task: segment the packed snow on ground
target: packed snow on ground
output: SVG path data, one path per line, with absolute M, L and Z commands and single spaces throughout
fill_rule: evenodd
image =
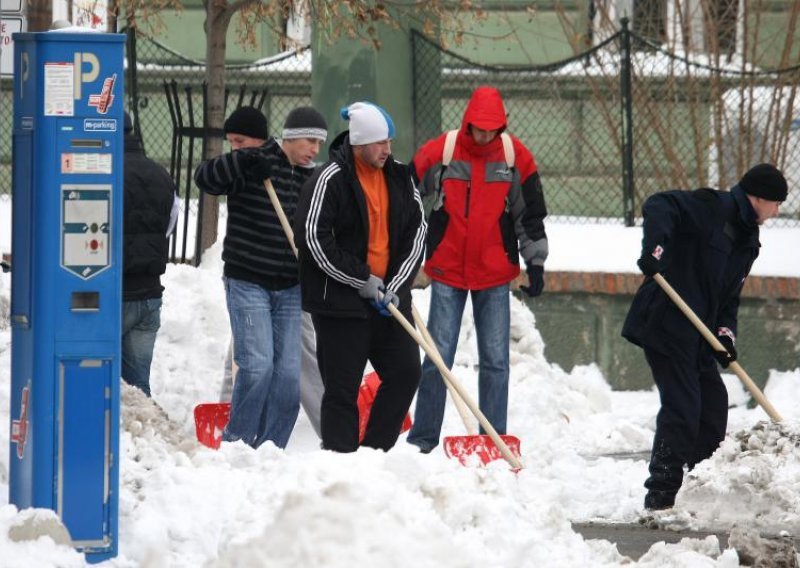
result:
M 534 314 L 513 296 L 509 433 L 521 438 L 524 469 L 516 474 L 501 460 L 485 468 L 465 467 L 438 450 L 422 456 L 402 438 L 390 453 L 365 449 L 346 455 L 323 451 L 302 411 L 289 447 L 284 451 L 267 444 L 255 451 L 238 442 L 214 452 L 196 442 L 192 413 L 195 404 L 218 400 L 229 330 L 221 279 L 220 245 L 209 251 L 199 268 L 174 264 L 167 269 L 162 320 L 152 368 L 152 401 L 123 384 L 120 473 L 119 557 L 102 564 L 110 567 L 279 566 L 445 566 L 464 567 L 615 566 L 632 564 L 608 541 L 586 541 L 569 526 L 574 521 L 634 522 L 641 516 L 647 465 L 643 459 L 614 459 L 607 454 L 648 451 L 659 401 L 654 391 L 614 392 L 596 366 L 580 366 L 568 371 L 547 362 Z M 800 370 L 771 373 L 766 391 L 788 422 L 779 428 L 764 424 L 765 412 L 746 408 L 749 397 L 733 376 L 725 377 L 731 393 L 730 436 L 713 458 L 694 469 L 671 514 L 693 528 L 727 529 L 733 524 L 795 531 L 799 527 L 797 421 L 800 417 Z M 40 510 L 17 511 L 8 501 L 9 451 L 0 452 L 0 564 L 4 566 L 84 566 L 84 558 L 64 543 L 51 512 Z M 637 229 L 571 226 L 551 227 L 553 269 L 569 269 L 568 250 L 590 245 L 608 256 L 608 266 L 634 265 L 638 249 L 621 241 L 619 231 L 631 231 L 625 238 L 636 244 L 640 237 Z M 687 539 L 676 545 L 656 544 L 637 564 L 641 566 L 738 566 L 737 553 L 712 538 Z M 1 275 L 0 286 L 0 447 L 9 448 L 10 338 L 8 323 L 9 276 Z M 476 398 L 477 350 L 471 312 L 467 306 L 454 373 Z M 449 404 L 443 434 L 464 434 L 457 412 Z M 52 528 L 35 541 L 20 537 L 31 524 Z M 415 292 L 415 305 L 427 313 L 429 293 Z

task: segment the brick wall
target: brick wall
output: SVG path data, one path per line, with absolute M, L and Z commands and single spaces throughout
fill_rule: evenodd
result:
M 635 294 L 643 279 L 642 274 L 624 273 L 578 272 L 555 271 L 545 273 L 545 288 L 548 292 L 559 293 L 585 293 L 596 294 L 629 295 Z M 790 300 L 800 300 L 800 278 L 785 277 L 748 276 L 741 297 L 752 298 Z

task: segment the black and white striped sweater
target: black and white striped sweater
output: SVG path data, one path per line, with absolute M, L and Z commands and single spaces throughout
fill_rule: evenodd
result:
M 287 217 L 291 223 L 296 211 L 300 188 L 313 171 L 313 167 L 292 166 L 275 138 L 271 138 L 261 147 L 236 150 L 203 162 L 195 171 L 194 179 L 200 189 L 210 194 L 227 196 L 228 216 L 226 234 L 223 246 L 224 274 L 228 277 L 255 283 L 269 290 L 279 290 L 298 284 L 298 263 L 263 184 L 264 177 L 270 178 Z

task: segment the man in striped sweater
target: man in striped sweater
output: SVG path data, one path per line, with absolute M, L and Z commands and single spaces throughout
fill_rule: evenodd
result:
M 230 420 L 223 434 L 223 441 L 241 440 L 255 448 L 268 440 L 280 447 L 286 447 L 299 411 L 299 394 L 301 313 L 297 261 L 264 186 L 264 180 L 270 179 L 286 215 L 291 221 L 297 206 L 300 188 L 313 171 L 313 161 L 327 135 L 327 127 L 323 117 L 312 107 L 296 107 L 287 118 L 280 143 L 267 135 L 266 121 L 258 110 L 251 107 L 242 107 L 232 114 L 225 123 L 224 132 L 267 141 L 257 148 L 239 144 L 237 149 L 202 163 L 195 172 L 195 181 L 202 190 L 210 194 L 227 196 L 228 219 L 223 251 L 225 289 L 234 345 L 234 360 L 238 366 L 231 404 Z

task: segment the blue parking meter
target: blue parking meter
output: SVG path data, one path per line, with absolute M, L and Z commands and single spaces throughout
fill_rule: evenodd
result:
M 73 544 L 92 563 L 117 555 L 118 537 L 121 288 L 122 266 L 123 145 L 123 34 L 45 32 L 15 34 L 13 158 L 11 327 L 12 331 L 11 416 L 9 501 L 19 508 L 34 507 L 54 509 L 68 530 Z

